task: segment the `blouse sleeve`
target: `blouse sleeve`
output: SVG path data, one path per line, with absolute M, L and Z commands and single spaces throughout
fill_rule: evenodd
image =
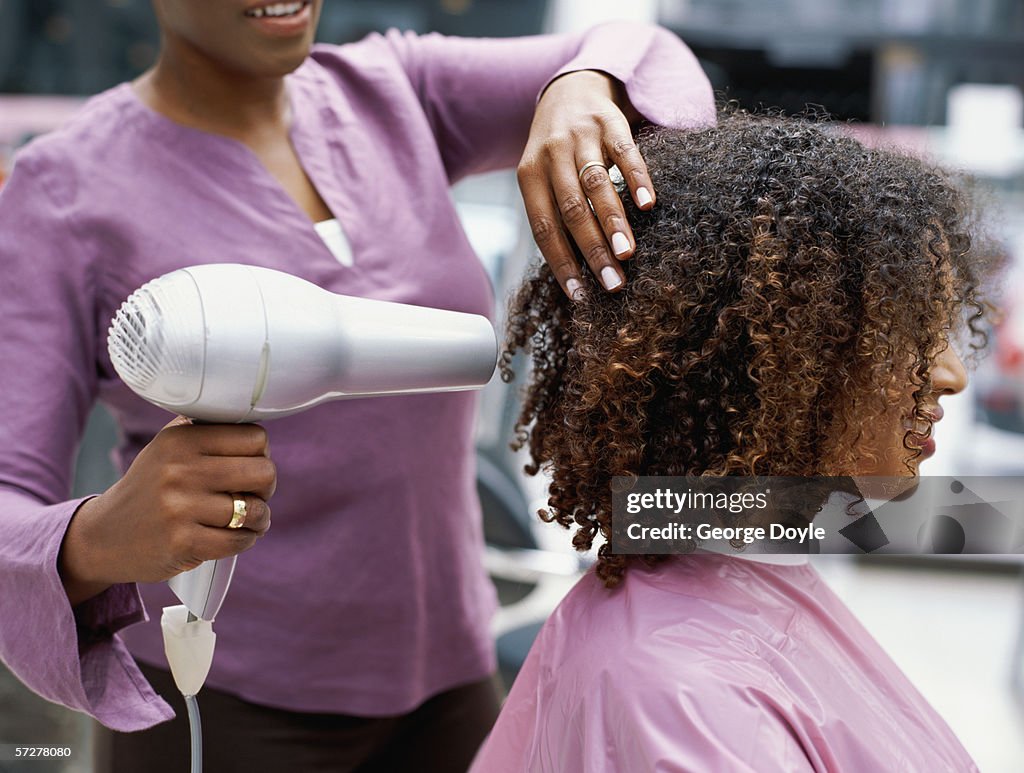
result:
M 677 36 L 660 27 L 630 22 L 616 22 L 599 25 L 582 34 L 496 39 L 453 38 L 436 34 L 420 35 L 390 31 L 386 38 L 410 80 L 432 128 L 451 182 L 467 175 L 516 165 L 523 152 L 537 100 L 548 84 L 561 75 L 578 70 L 599 70 L 621 81 L 634 108 L 650 123 L 677 128 L 713 124 L 716 112 L 711 87 L 693 54 Z
M 18 158 L 12 175 L 0 191 L 0 263 L 3 267 L 0 312 L 0 555 L 0 658 L 19 679 L 44 698 L 88 714 L 114 730 L 138 730 L 173 717 L 173 710 L 150 689 L 116 632 L 127 625 L 147 619 L 135 584 L 117 585 L 72 609 L 58 573 L 58 556 L 66 528 L 83 499 L 68 501 L 75 451 L 97 391 L 97 331 L 94 278 L 73 219 L 77 195 L 74 175 L 33 146 Z

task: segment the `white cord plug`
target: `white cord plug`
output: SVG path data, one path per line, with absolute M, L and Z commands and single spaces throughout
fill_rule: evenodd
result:
M 210 621 L 199 619 L 188 621 L 189 609 L 183 605 L 164 607 L 161 621 L 166 655 L 175 683 L 184 696 L 196 695 L 203 685 L 211 667 L 216 638 Z

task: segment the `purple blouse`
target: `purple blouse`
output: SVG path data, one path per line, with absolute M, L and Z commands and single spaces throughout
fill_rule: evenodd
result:
M 165 664 L 158 622 L 125 628 L 176 601 L 165 585 L 118 585 L 72 610 L 57 574 L 57 556 L 65 530 L 81 500 L 67 501 L 74 455 L 90 406 L 99 398 L 121 426 L 117 461 L 123 470 L 170 416 L 144 403 L 118 381 L 105 351 L 106 328 L 119 303 L 144 281 L 182 266 L 208 262 L 243 262 L 289 271 L 334 292 L 485 314 L 492 313 L 492 289 L 459 224 L 447 187 L 465 175 L 515 165 L 522 153 L 538 94 L 556 75 L 579 69 L 603 70 L 621 81 L 636 109 L 652 122 L 681 127 L 714 121 L 713 95 L 694 57 L 676 37 L 656 27 L 619 23 L 595 28 L 584 34 L 484 41 L 393 33 L 340 47 L 320 46 L 287 81 L 294 117 L 291 138 L 303 166 L 351 242 L 355 265 L 345 267 L 332 256 L 305 215 L 249 150 L 238 142 L 178 125 L 143 106 L 127 83 L 97 96 L 65 127 L 23 148 L 0 196 L 0 396 L 0 657 L 34 691 L 120 730 L 144 729 L 173 715 L 144 680 L 132 659 Z M 207 684 L 260 704 L 301 711 L 381 715 L 404 713 L 439 691 L 485 677 L 495 666 L 488 625 L 496 600 L 481 563 L 481 523 L 474 482 L 473 394 L 457 393 L 341 401 L 267 424 L 279 473 L 272 531 L 239 560 L 232 587 L 216 623 L 219 646 Z

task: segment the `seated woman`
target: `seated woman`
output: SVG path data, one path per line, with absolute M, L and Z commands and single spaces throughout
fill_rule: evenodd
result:
M 545 265 L 533 271 L 512 302 L 504 375 L 516 350 L 531 350 L 533 369 L 517 431 L 532 454 L 532 473 L 543 467 L 553 475 L 546 519 L 576 530 L 572 542 L 581 551 L 612 535 L 611 478 L 624 475 L 916 476 L 919 463 L 934 451 L 931 427 L 941 416 L 939 398 L 963 390 L 967 376 L 955 345 L 979 349 L 985 344 L 983 291 L 991 271 L 971 245 L 965 200 L 949 178 L 920 161 L 864 146 L 820 124 L 734 113 L 700 132 L 658 130 L 639 142 L 660 198 L 651 213 L 627 206 L 638 245 L 622 292 L 608 295 L 592 280 L 583 300 L 568 300 Z M 700 551 L 673 557 L 614 555 L 605 541 L 594 569 L 581 579 L 541 630 L 473 771 L 621 772 L 626 771 L 969 771 L 977 768 L 949 728 L 803 557 L 783 562 Z

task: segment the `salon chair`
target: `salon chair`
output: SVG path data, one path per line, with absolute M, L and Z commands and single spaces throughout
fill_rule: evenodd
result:
M 534 530 L 540 523 L 536 514 L 540 503 L 531 504 L 514 478 L 486 451 L 480 450 L 477 459 L 477 486 L 482 508 L 486 546 L 485 565 L 496 588 L 501 606 L 494 623 L 499 670 L 506 688 L 510 687 L 544 621 L 585 568 L 587 561 L 576 554 L 545 550 L 538 544 Z

